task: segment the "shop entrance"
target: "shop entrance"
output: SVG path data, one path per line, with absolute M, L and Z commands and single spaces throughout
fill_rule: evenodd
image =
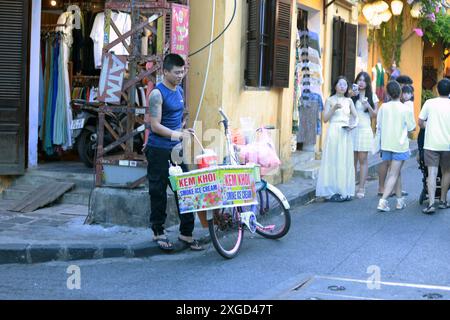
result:
M 95 154 L 94 147 L 97 118 L 95 112 L 82 110 L 73 102 L 79 99 L 89 102 L 95 102 L 100 72 L 101 46 L 99 46 L 101 16 L 104 11 L 105 1 L 80 1 L 76 2 L 59 0 L 53 1 L 43 0 L 41 10 L 39 67 L 40 79 L 39 83 L 38 142 L 38 168 L 53 170 L 67 170 L 81 172 L 92 172 L 92 161 Z M 87 113 L 82 118 L 79 113 Z M 130 26 L 132 21 L 127 21 Z
M 321 23 L 320 16 L 320 12 L 301 6 L 298 9 L 296 52 L 296 66 L 295 70 L 293 124 L 292 145 L 291 143 L 293 153 L 292 157 L 295 173 L 301 175 L 307 178 L 314 178 L 317 174 L 319 166 L 319 162 L 316 158 L 316 147 L 318 143 L 321 132 L 321 122 L 320 115 L 323 108 L 322 86 L 323 82 L 322 56 L 320 44 L 320 29 Z

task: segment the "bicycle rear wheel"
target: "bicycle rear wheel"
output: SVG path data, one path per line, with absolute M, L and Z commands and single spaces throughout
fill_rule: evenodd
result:
M 276 239 L 283 237 L 290 230 L 291 219 L 289 210 L 284 207 L 282 201 L 270 189 L 263 189 L 258 192 L 258 204 L 256 207 L 255 213 L 258 223 L 262 225 L 265 228 L 257 227 L 256 232 L 265 238 Z
M 244 230 L 240 220 L 240 216 L 241 208 L 221 208 L 223 209 L 214 210 L 212 219 L 208 220 L 208 226 L 212 242 L 217 252 L 225 258 L 230 259 L 237 255 L 243 240 L 243 236 Z

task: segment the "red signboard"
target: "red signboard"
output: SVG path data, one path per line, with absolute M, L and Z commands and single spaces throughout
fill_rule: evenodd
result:
M 189 53 L 189 7 L 187 6 L 176 4 L 172 4 L 172 8 L 171 45 L 171 53 L 175 53 L 181 55 L 185 60 Z

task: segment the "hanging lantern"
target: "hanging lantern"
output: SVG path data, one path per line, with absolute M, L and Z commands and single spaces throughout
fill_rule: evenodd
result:
M 379 29 L 380 26 L 383 21 L 381 18 L 381 15 L 375 15 L 372 20 L 371 23 L 376 29 Z
M 386 10 L 380 14 L 379 15 L 380 18 L 382 22 L 386 22 L 389 21 L 392 16 L 392 13 L 388 10 Z
M 410 13 L 413 18 L 418 18 L 421 14 L 422 8 L 422 4 L 420 2 L 416 2 L 412 7 Z
M 373 5 L 369 3 L 369 4 L 364 5 L 363 9 L 362 10 L 364 16 L 366 20 L 370 23 L 372 20 L 375 14 L 375 9 Z
M 389 5 L 384 1 L 380 0 L 382 1 L 378 1 L 374 2 L 375 9 L 376 13 L 381 13 L 389 9 Z
M 398 16 L 401 14 L 403 7 L 403 2 L 399 0 L 393 0 L 391 3 L 391 8 L 393 15 Z

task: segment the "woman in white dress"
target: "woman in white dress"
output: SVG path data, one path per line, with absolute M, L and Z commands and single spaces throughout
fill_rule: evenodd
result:
M 355 105 L 359 120 L 358 125 L 352 132 L 354 155 L 355 177 L 358 163 L 360 167 L 359 182 L 359 187 L 356 194 L 356 198 L 363 198 L 365 195 L 365 185 L 368 174 L 368 152 L 372 150 L 374 136 L 371 125 L 371 119 L 377 117 L 378 103 L 379 101 L 377 95 L 372 91 L 371 80 L 369 74 L 365 72 L 360 72 L 355 79 L 352 99 Z
M 355 173 L 354 168 L 353 145 L 351 130 L 357 126 L 358 122 L 358 116 L 353 102 L 348 96 L 348 82 L 345 77 L 340 76 L 336 81 L 332 89 L 332 94 L 327 100 L 325 104 L 323 115 L 324 123 L 329 122 L 329 126 L 326 135 L 325 143 L 323 149 L 322 159 L 316 189 L 316 196 L 325 198 L 330 201 L 340 202 L 351 199 L 355 194 Z

